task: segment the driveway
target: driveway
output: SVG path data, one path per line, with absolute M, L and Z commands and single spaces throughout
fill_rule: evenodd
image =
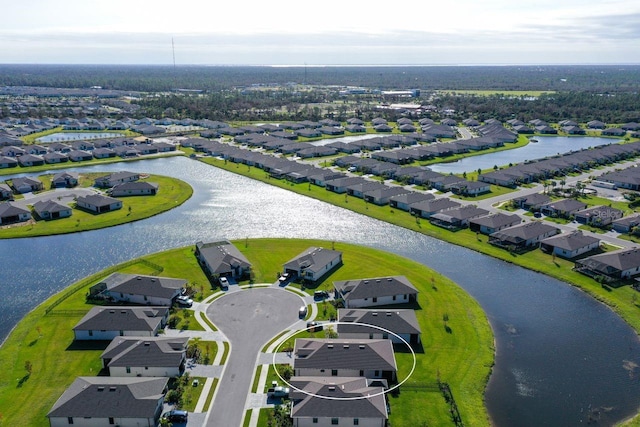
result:
M 16 200 L 14 204 L 25 209 L 27 208 L 27 205 L 32 205 L 37 202 L 40 201 L 54 200 L 62 204 L 68 205 L 76 200 L 74 199 L 81 196 L 93 195 L 98 192 L 92 188 L 81 188 L 65 189 L 61 188 L 38 193 L 27 193 L 23 194 L 24 198 Z
M 207 316 L 228 339 L 231 345 L 231 351 L 227 359 L 223 374 L 218 385 L 215 400 L 208 413 L 206 426 L 240 426 L 242 421 L 255 370 L 258 355 L 262 347 L 276 335 L 298 321 L 298 309 L 303 303 L 301 297 L 291 292 L 275 287 L 250 289 L 230 293 L 212 302 L 206 312 Z

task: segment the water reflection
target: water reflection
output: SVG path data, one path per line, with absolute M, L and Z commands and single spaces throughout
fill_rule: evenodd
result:
M 502 426 L 564 426 L 586 423 L 595 408 L 602 408 L 601 425 L 631 415 L 640 404 L 640 383 L 630 367 L 640 364 L 640 346 L 636 334 L 607 308 L 573 288 L 553 279 L 480 254 L 274 187 L 247 179 L 185 158 L 169 158 L 128 163 L 76 168 L 80 171 L 110 171 L 127 170 L 170 175 L 186 180 L 194 187 L 193 197 L 180 207 L 146 220 L 107 229 L 61 236 L 0 241 L 0 257 L 6 266 L 0 274 L 0 283 L 5 295 L 0 301 L 0 328 L 1 338 L 33 306 L 76 280 L 114 264 L 149 253 L 221 237 L 236 239 L 266 237 L 311 238 L 351 242 L 382 249 L 414 259 L 441 272 L 458 283 L 478 301 L 487 313 L 495 333 L 497 349 L 496 363 L 486 395 L 486 404 L 496 424 Z M 311 192 L 324 190 L 312 186 Z

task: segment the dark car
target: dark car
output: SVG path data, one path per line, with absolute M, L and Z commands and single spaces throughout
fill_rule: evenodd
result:
M 307 329 L 311 332 L 315 332 L 322 331 L 323 329 L 323 325 L 317 322 L 313 321 L 309 322 L 307 322 Z
M 314 291 L 314 299 L 318 300 L 322 300 L 327 298 L 329 297 L 329 293 L 327 291 L 321 290 L 319 291 Z
M 183 410 L 172 410 L 168 412 L 167 412 L 162 415 L 162 418 L 166 419 L 171 422 L 187 422 L 188 418 L 188 412 Z

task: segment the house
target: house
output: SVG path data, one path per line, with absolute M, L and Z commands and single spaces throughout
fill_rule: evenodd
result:
M 66 162 L 70 159 L 69 158 L 66 154 L 59 152 L 53 151 L 43 155 L 43 158 L 47 164 L 57 164 Z
M 391 381 L 396 378 L 397 367 L 392 342 L 388 339 L 374 339 L 370 340 L 354 339 L 331 339 L 297 338 L 295 342 L 293 352 L 293 367 L 295 376 L 340 377 L 365 377 L 371 379 L 386 379 Z
M 81 196 L 76 199 L 77 207 L 100 214 L 120 209 L 122 208 L 122 201 L 117 199 L 99 194 L 91 194 L 93 195 Z
M 344 426 L 356 426 L 387 427 L 388 411 L 384 391 L 383 381 L 370 379 L 362 377 L 317 377 L 295 376 L 289 381 L 293 388 L 290 394 L 291 404 L 291 416 L 294 427 L 309 427 L 339 425 Z
M 149 337 L 156 336 L 168 321 L 169 311 L 168 307 L 136 307 L 114 306 L 94 306 L 73 328 L 75 340 L 111 340 L 120 336 Z
M 469 181 L 465 180 L 460 182 L 455 183 L 449 186 L 449 188 L 454 194 L 458 194 L 466 196 L 475 196 L 486 193 L 490 192 L 491 188 L 490 184 L 478 181 Z
M 62 172 L 60 173 L 56 173 L 53 177 L 51 182 L 51 186 L 55 188 L 69 188 L 74 187 L 78 185 L 79 175 L 77 172 Z
M 13 202 L 6 201 L 4 202 L 0 202 L 0 225 L 4 225 L 27 221 L 32 218 L 30 211 L 22 208 L 14 204 Z
M 72 150 L 72 151 L 67 154 L 67 155 L 69 159 L 70 160 L 74 162 L 87 161 L 92 160 L 94 157 L 92 152 L 81 150 Z
M 612 221 L 612 229 L 620 233 L 627 233 L 631 232 L 634 227 L 640 226 L 640 214 L 635 214 Z
M 417 318 L 415 310 L 409 309 L 376 310 L 374 309 L 339 309 L 337 331 L 340 338 L 355 339 L 389 339 L 395 344 L 403 344 L 407 343 L 413 345 L 419 344 L 421 331 Z
M 540 241 L 544 239 L 560 233 L 560 229 L 557 228 L 540 221 L 533 221 L 507 228 L 493 233 L 489 235 L 489 243 L 500 247 L 507 248 L 522 249 L 533 246 L 537 246 Z
M 406 193 L 395 196 L 389 198 L 389 204 L 392 208 L 396 208 L 405 211 L 409 211 L 412 204 L 428 200 L 432 200 L 436 197 L 430 193 L 423 193 L 410 191 Z
M 339 194 L 347 193 L 347 187 L 361 183 L 367 181 L 360 177 L 344 177 L 331 180 L 325 182 L 325 189 Z
M 522 220 L 518 215 L 511 215 L 500 213 L 469 219 L 469 227 L 471 231 L 479 232 L 483 234 L 488 235 L 500 230 L 520 224 Z
M 402 187 L 390 187 L 386 186 L 383 188 L 375 189 L 364 193 L 364 201 L 375 204 L 381 206 L 388 204 L 392 197 L 408 193 L 409 191 Z
M 111 188 L 110 195 L 114 197 L 135 196 L 152 195 L 156 195 L 159 188 L 159 184 L 155 183 L 143 181 L 136 181 L 134 182 L 129 182 L 118 184 Z
M 110 376 L 115 377 L 177 377 L 183 374 L 185 369 L 188 337 L 115 337 L 101 355 L 103 368 L 108 370 Z
M 70 217 L 72 214 L 72 208 L 66 205 L 59 203 L 54 200 L 40 200 L 33 204 L 33 208 L 39 218 L 45 220 L 49 220 Z
M 417 217 L 430 218 L 434 214 L 443 210 L 457 207 L 461 206 L 461 204 L 450 199 L 445 197 L 446 198 L 438 198 L 415 203 L 410 206 L 410 213 Z
M 615 220 L 622 218 L 623 214 L 623 211 L 609 206 L 595 206 L 590 208 L 585 209 L 575 212 L 574 217 L 575 221 L 582 224 L 595 226 L 596 227 L 603 227 L 609 225 Z
M 18 163 L 16 159 L 10 157 L 4 156 L 0 156 L 0 169 L 16 167 L 18 166 Z
M 7 183 L 0 183 L 0 200 L 13 200 L 13 192 Z
M 545 215 L 550 216 L 554 216 L 568 218 L 573 215 L 580 210 L 584 210 L 587 206 L 586 204 L 574 199 L 560 199 L 562 200 L 553 201 L 544 205 L 540 207 L 540 212 Z
M 45 164 L 45 160 L 42 156 L 29 154 L 23 154 L 17 158 L 19 165 L 23 167 L 40 166 Z
M 560 234 L 540 241 L 540 247 L 542 251 L 554 254 L 563 258 L 570 259 L 599 248 L 600 240 L 594 237 L 588 235 L 584 235 L 579 229 L 573 232 Z
M 163 377 L 146 378 L 90 377 L 78 377 L 65 391 L 59 398 L 47 415 L 51 427 L 59 427 L 71 425 L 82 427 L 117 425 L 124 427 L 135 426 L 155 426 L 159 425 L 165 395 L 169 378 Z
M 633 277 L 640 273 L 640 248 L 633 248 L 622 250 L 614 251 L 592 256 L 576 261 L 574 269 L 579 272 L 592 277 L 604 277 L 610 280 L 619 280 Z
M 410 281 L 404 276 L 392 276 L 390 277 L 385 277 L 339 281 L 333 283 L 335 295 L 335 299 L 341 299 L 344 303 L 345 308 L 351 308 L 370 307 L 382 305 L 399 304 L 403 304 L 413 302 L 417 300 L 418 291 Z
M 523 209 L 530 211 L 539 211 L 542 206 L 547 204 L 551 202 L 551 199 L 548 195 L 539 193 L 535 193 L 526 196 L 520 197 L 513 199 L 514 204 Z
M 116 185 L 128 182 L 136 181 L 140 179 L 140 174 L 130 172 L 123 171 L 97 178 L 94 182 L 94 186 L 101 188 L 110 188 Z
M 98 295 L 111 300 L 135 304 L 159 306 L 171 306 L 175 298 L 183 293 L 187 285 L 187 281 L 184 279 L 116 273 L 115 272 L 90 288 L 90 295 Z
M 26 193 L 35 191 L 39 191 L 44 189 L 44 185 L 40 180 L 28 177 L 18 177 L 12 179 L 12 187 L 16 193 Z
M 487 215 L 489 211 L 470 204 L 441 211 L 435 214 L 430 217 L 430 222 L 441 227 L 451 229 L 458 229 L 468 227 L 471 219 Z
M 289 273 L 304 280 L 312 282 L 317 282 L 332 271 L 342 265 L 342 252 L 318 247 L 311 247 L 284 264 L 283 267 L 285 273 Z
M 240 279 L 249 275 L 251 268 L 251 264 L 248 260 L 232 243 L 227 240 L 211 242 L 205 243 L 201 241 L 196 243 L 195 252 L 196 257 L 205 272 L 209 277 L 216 278 L 222 276 Z

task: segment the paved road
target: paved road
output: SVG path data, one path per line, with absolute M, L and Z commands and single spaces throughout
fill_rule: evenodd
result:
M 241 425 L 247 399 L 250 392 L 252 379 L 259 351 L 271 338 L 298 321 L 298 309 L 304 303 L 300 296 L 277 287 L 251 289 L 230 293 L 214 301 L 208 308 L 206 313 L 209 318 L 227 337 L 231 345 L 231 351 L 227 360 L 214 402 L 209 411 L 206 426 L 233 427 Z
M 68 205 L 76 200 L 74 199 L 81 196 L 93 195 L 98 192 L 92 188 L 79 188 L 65 189 L 57 189 L 34 194 L 35 193 L 27 193 L 23 194 L 24 198 L 16 200 L 14 203 L 18 206 L 25 208 L 29 205 L 31 205 L 39 201 L 54 200 L 62 204 Z

